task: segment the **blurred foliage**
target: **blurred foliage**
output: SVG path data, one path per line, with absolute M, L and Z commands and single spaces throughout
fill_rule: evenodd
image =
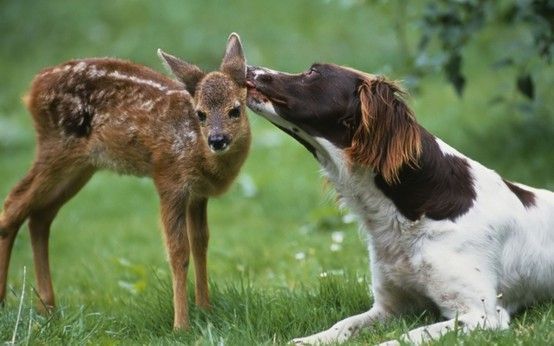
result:
M 419 55 L 424 54 L 429 45 L 430 41 L 435 38 L 439 41 L 440 47 L 440 53 L 444 55 L 444 58 L 435 60 L 443 70 L 448 80 L 454 87 L 457 93 L 461 95 L 466 82 L 461 70 L 462 66 L 462 50 L 465 44 L 469 41 L 476 31 L 481 29 L 484 24 L 487 8 L 483 5 L 490 3 L 485 0 L 467 1 L 460 1 L 442 0 L 427 3 L 422 16 L 422 36 L 418 45 Z
M 429 46 L 429 42 L 434 38 L 440 42 L 441 53 L 445 56 L 439 62 L 448 80 L 455 88 L 458 94 L 462 95 L 465 84 L 465 78 L 462 72 L 462 64 L 463 60 L 462 49 L 475 35 L 477 31 L 482 30 L 484 25 L 494 25 L 505 30 L 520 26 L 531 35 L 517 39 L 513 43 L 520 48 L 518 57 L 508 56 L 503 51 L 499 52 L 493 65 L 495 68 L 516 65 L 519 71 L 516 81 L 517 89 L 531 100 L 535 96 L 533 79 L 531 73 L 527 67 L 532 59 L 539 58 L 545 64 L 550 64 L 554 53 L 554 1 L 548 0 L 496 1 L 486 0 L 441 0 L 427 3 L 422 16 L 422 35 L 418 46 L 419 54 L 425 53 Z
M 501 68 L 511 67 L 517 70 L 514 85 L 521 94 L 532 100 L 535 96 L 535 75 L 540 73 L 545 66 L 551 64 L 554 51 L 554 1 L 546 0 L 494 1 L 490 0 L 449 0 L 429 1 L 424 4 L 399 0 L 390 1 L 369 0 L 370 4 L 378 3 L 398 9 L 396 32 L 398 40 L 404 46 L 402 52 L 407 55 L 406 63 L 416 79 L 432 71 L 441 70 L 459 95 L 463 94 L 467 78 L 463 71 L 464 59 L 464 48 L 478 38 L 478 33 L 489 28 L 511 34 L 506 35 L 496 34 L 494 39 L 504 41 L 512 48 L 497 50 L 493 56 L 489 57 L 491 69 L 495 71 Z M 412 20 L 416 22 L 419 30 L 419 39 L 414 53 L 409 53 L 405 20 Z

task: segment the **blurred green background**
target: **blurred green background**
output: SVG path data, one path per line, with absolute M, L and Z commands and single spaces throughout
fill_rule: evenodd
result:
M 520 71 L 515 66 L 502 69 L 490 68 L 502 53 L 515 56 L 523 53 L 514 42 L 533 40 L 526 27 L 485 26 L 474 34 L 462 51 L 467 82 L 464 97 L 458 97 L 439 69 L 427 68 L 425 74 L 414 74 L 416 57 L 424 2 L 335 0 L 307 1 L 175 1 L 60 1 L 0 0 L 0 199 L 4 199 L 12 186 L 22 177 L 30 165 L 34 152 L 34 132 L 31 120 L 20 101 L 34 75 L 44 68 L 73 58 L 110 56 L 129 59 L 166 73 L 156 55 L 157 47 L 211 71 L 219 66 L 228 34 L 234 31 L 241 35 L 248 63 L 291 72 L 300 72 L 316 61 L 331 62 L 405 81 L 412 95 L 409 101 L 422 125 L 464 153 L 495 170 L 508 179 L 553 189 L 554 139 L 554 68 L 531 59 L 527 68 L 533 72 L 536 98 L 530 101 L 517 91 L 513 81 Z M 209 253 L 209 274 L 214 285 L 225 285 L 244 280 L 258 289 L 315 287 L 324 275 L 349 275 L 364 283 L 368 275 L 366 250 L 347 211 L 336 210 L 333 192 L 321 184 L 317 164 L 305 149 L 253 113 L 249 114 L 254 134 L 251 154 L 236 184 L 224 197 L 210 202 L 211 243 Z M 157 197 L 150 181 L 101 171 L 60 213 L 53 226 L 51 252 L 54 282 L 60 305 L 69 307 L 85 306 L 102 315 L 114 318 L 118 309 L 127 313 L 129 299 L 145 298 L 151 288 L 170 281 L 159 229 Z M 9 282 L 14 293 L 21 289 L 23 266 L 31 272 L 31 254 L 27 231 L 23 228 L 15 244 Z M 13 293 L 8 300 L 10 310 L 14 310 L 19 295 Z M 171 324 L 171 311 L 164 311 L 164 328 Z M 370 304 L 362 299 L 361 309 Z M 2 334 L 6 340 L 12 329 Z

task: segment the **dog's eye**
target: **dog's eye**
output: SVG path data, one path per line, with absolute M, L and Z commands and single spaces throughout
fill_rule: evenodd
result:
M 239 117 L 241 113 L 241 109 L 240 106 L 237 106 L 233 108 L 228 113 L 231 118 L 237 118 Z
M 201 122 L 205 122 L 206 118 L 206 113 L 202 111 L 198 110 L 196 113 L 198 118 Z

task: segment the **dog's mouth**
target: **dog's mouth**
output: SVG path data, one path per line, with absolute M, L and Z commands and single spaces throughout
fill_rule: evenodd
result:
M 274 104 L 286 106 L 286 101 L 278 98 L 270 97 L 263 93 L 256 85 L 254 81 L 247 80 L 246 84 L 247 88 L 247 101 L 248 105 L 251 109 L 265 117 L 283 131 L 298 141 L 309 150 L 316 159 L 317 159 L 316 151 L 313 145 L 303 138 L 298 133 L 298 127 L 293 125 L 281 117 L 276 111 L 273 105 Z
M 277 95 L 269 95 L 260 89 L 264 89 L 258 85 L 256 85 L 255 81 L 251 80 L 246 81 L 248 99 L 249 103 L 252 101 L 259 104 L 271 103 L 282 107 L 286 107 L 287 103 L 286 99 Z
M 251 100 L 257 103 L 266 103 L 270 102 L 269 98 L 262 93 L 256 86 L 253 81 L 248 80 L 246 81 L 247 91 L 247 96 L 249 100 L 249 104 Z

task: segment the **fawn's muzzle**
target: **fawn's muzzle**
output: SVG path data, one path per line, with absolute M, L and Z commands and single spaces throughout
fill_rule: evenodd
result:
M 208 144 L 211 150 L 215 152 L 223 151 L 224 150 L 228 148 L 230 141 L 230 137 L 224 134 L 212 134 L 208 136 Z

